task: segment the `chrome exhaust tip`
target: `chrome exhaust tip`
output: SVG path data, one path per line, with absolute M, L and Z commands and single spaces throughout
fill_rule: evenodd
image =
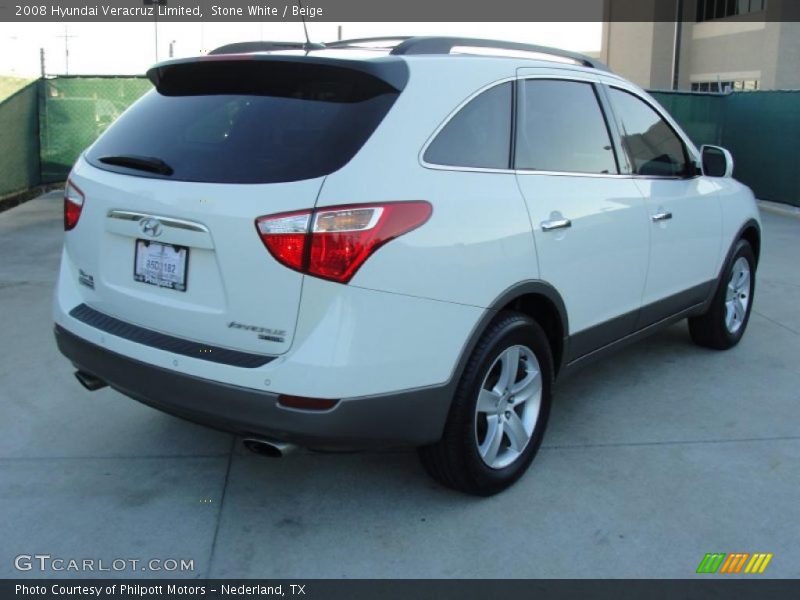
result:
M 260 438 L 244 438 L 243 445 L 251 452 L 258 455 L 271 458 L 281 458 L 297 449 L 297 446 L 283 442 L 272 440 L 268 440 Z
M 78 370 L 74 374 L 76 378 L 84 388 L 90 391 L 95 391 L 108 386 L 106 382 L 91 374 L 83 371 Z

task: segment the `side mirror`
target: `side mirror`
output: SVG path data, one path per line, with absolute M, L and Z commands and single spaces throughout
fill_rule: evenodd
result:
M 703 174 L 710 177 L 731 177 L 733 173 L 734 165 L 733 157 L 729 151 L 721 147 L 710 145 L 703 145 L 701 149 L 702 165 Z

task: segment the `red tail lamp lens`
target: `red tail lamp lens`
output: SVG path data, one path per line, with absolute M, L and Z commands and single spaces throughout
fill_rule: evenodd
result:
M 77 224 L 81 215 L 85 197 L 82 191 L 73 183 L 69 180 L 67 180 L 64 193 L 64 227 L 65 231 L 71 231 Z
M 307 274 L 341 283 L 347 283 L 370 256 L 384 244 L 424 224 L 432 213 L 431 204 L 423 201 L 413 201 L 366 205 L 349 205 L 260 217 L 255 224 L 263 242 L 272 255 L 284 265 Z

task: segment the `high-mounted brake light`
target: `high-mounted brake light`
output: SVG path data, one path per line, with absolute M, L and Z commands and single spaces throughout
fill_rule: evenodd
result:
M 341 283 L 347 283 L 367 259 L 382 245 L 424 224 L 432 213 L 432 206 L 426 201 L 411 201 L 363 205 L 352 205 L 331 207 L 266 216 L 256 219 L 256 228 L 264 244 L 274 258 L 286 266 L 307 274 Z
M 70 231 L 76 226 L 81 215 L 85 197 L 82 191 L 73 183 L 68 179 L 65 186 L 64 195 L 64 227 L 65 231 Z

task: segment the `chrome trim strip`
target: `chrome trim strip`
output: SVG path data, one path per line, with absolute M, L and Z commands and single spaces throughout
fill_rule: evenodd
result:
M 149 214 L 120 210 L 111 210 L 107 213 L 107 217 L 120 220 L 137 222 L 144 219 L 151 218 L 158 220 L 163 226 L 197 232 L 205 233 L 209 233 L 208 228 L 201 224 L 180 219 Z

